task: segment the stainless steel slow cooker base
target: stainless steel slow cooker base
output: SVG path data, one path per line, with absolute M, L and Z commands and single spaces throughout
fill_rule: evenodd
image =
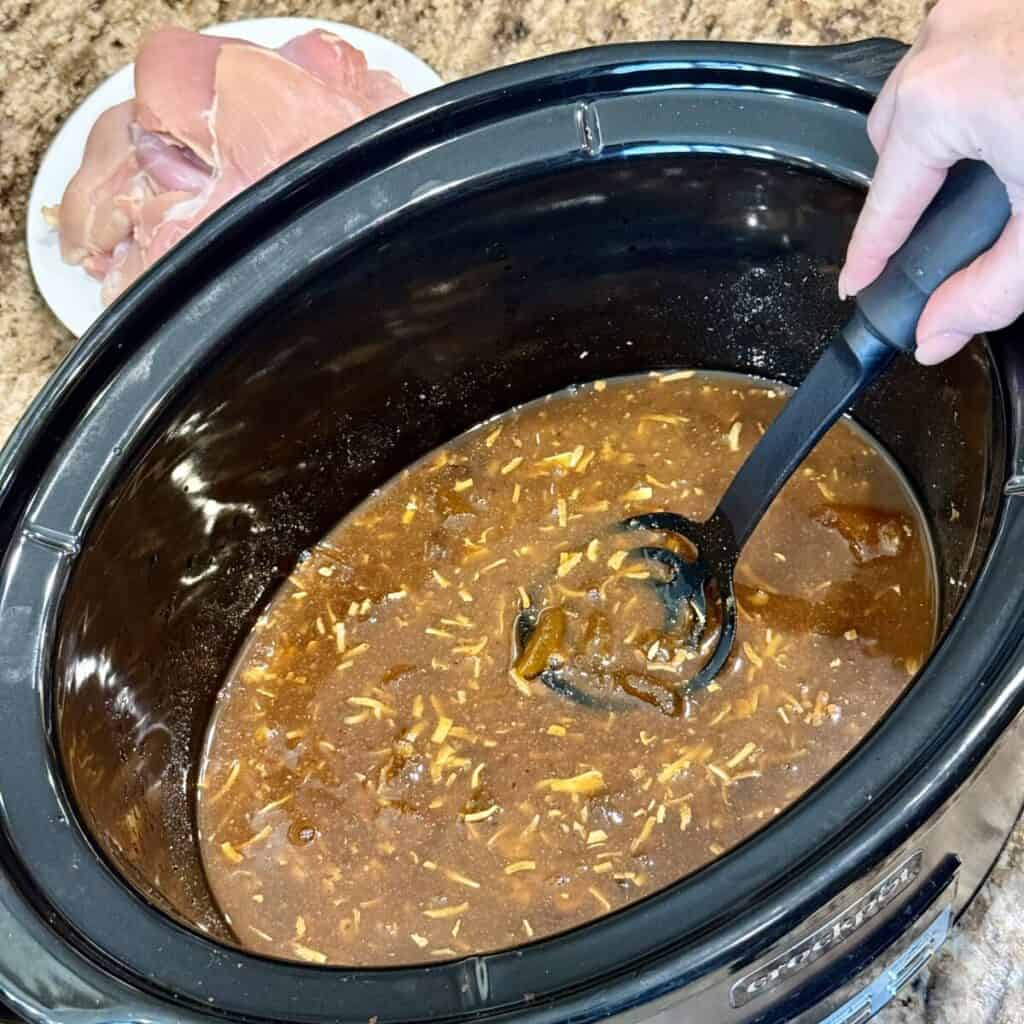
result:
M 845 313 L 835 298 L 835 276 L 873 164 L 864 115 L 899 47 L 872 43 L 835 49 L 663 44 L 584 51 L 495 72 L 411 101 L 323 145 L 240 197 L 172 252 L 86 335 L 18 429 L 0 464 L 0 538 L 5 550 L 0 612 L 0 937 L 0 992 L 28 1020 L 117 1021 L 586 1021 L 607 1018 L 719 1021 L 824 1020 L 854 994 L 850 1014 L 872 1012 L 866 983 L 909 947 L 895 971 L 907 973 L 980 885 L 1020 807 L 997 783 L 1020 767 L 1013 731 L 1024 702 L 1024 584 L 1012 561 L 1024 538 L 1022 507 L 1001 493 L 1018 453 L 1020 350 L 999 337 L 930 372 L 902 364 L 855 413 L 890 448 L 917 490 L 937 541 L 944 640 L 906 698 L 827 781 L 748 842 L 676 886 L 594 924 L 522 948 L 425 968 L 348 971 L 266 960 L 236 949 L 207 892 L 196 849 L 193 798 L 199 747 L 219 681 L 261 607 L 299 555 L 377 483 L 478 420 L 576 381 L 678 365 L 749 371 L 796 383 Z

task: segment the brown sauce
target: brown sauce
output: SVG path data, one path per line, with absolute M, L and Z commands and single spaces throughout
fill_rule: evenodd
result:
M 846 420 L 835 427 L 785 488 L 747 547 L 736 574 L 740 632 L 732 659 L 708 692 L 677 696 L 693 668 L 681 637 L 669 629 L 641 565 L 624 556 L 635 541 L 608 528 L 630 514 L 665 509 L 704 519 L 786 395 L 784 389 L 740 376 L 685 372 L 599 382 L 525 406 L 468 432 L 405 471 L 353 511 L 301 562 L 259 622 L 221 693 L 208 736 L 198 801 L 202 852 L 212 891 L 242 945 L 259 952 L 320 963 L 366 966 L 433 961 L 515 945 L 586 922 L 664 887 L 718 856 L 772 819 L 830 770 L 886 712 L 930 651 L 935 631 L 934 570 L 922 515 L 892 463 L 864 433 Z M 544 687 L 535 673 L 554 662 L 623 706 L 614 712 L 579 706 Z M 513 641 L 514 618 L 527 603 L 559 617 L 534 664 Z

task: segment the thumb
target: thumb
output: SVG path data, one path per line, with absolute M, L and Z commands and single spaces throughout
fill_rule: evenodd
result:
M 929 365 L 943 361 L 961 348 L 975 335 L 1007 327 L 1024 313 L 1024 211 L 1015 214 L 994 246 L 967 267 L 951 277 L 933 294 L 919 321 L 917 358 L 920 363 Z

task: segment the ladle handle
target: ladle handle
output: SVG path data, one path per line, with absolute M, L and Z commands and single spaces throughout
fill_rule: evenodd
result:
M 715 515 L 731 533 L 737 556 L 786 481 L 832 425 L 888 366 L 898 351 L 914 352 L 917 323 L 929 298 L 942 282 L 991 247 L 1007 224 L 1012 213 L 1006 188 L 986 165 L 967 160 L 952 168 L 943 186 L 906 241 L 876 281 L 857 296 L 857 312 L 815 364 L 804 381 L 761 438 L 726 490 Z
M 862 328 L 847 338 L 848 327 L 838 335 L 812 368 L 802 384 L 785 405 L 737 472 L 719 503 L 715 516 L 723 519 L 733 540 L 733 551 L 737 556 L 785 483 L 827 431 L 895 357 L 897 350 Z
M 904 244 L 890 259 L 883 273 L 857 295 L 857 307 L 872 332 L 893 347 L 908 353 L 914 351 L 917 324 L 932 293 L 946 280 L 991 247 L 1001 235 L 1011 216 L 1011 206 L 1006 187 L 986 164 L 975 161 L 962 161 L 951 169 L 944 184 Z

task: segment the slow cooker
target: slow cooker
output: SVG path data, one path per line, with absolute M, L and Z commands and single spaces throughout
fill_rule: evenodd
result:
M 901 362 L 853 413 L 889 447 L 917 491 L 933 532 L 940 582 L 942 640 L 918 678 L 870 736 L 808 795 L 745 843 L 679 883 L 596 923 L 518 948 L 425 967 L 349 971 L 260 958 L 239 949 L 211 901 L 196 849 L 194 799 L 198 753 L 217 688 L 246 632 L 299 555 L 370 490 L 427 451 L 490 415 L 578 381 L 676 365 L 739 370 L 797 383 L 847 311 L 835 297 L 837 270 L 874 164 L 864 117 L 903 47 L 879 40 L 837 48 L 704 44 L 626 45 L 555 56 L 465 80 L 404 104 L 325 143 L 251 189 L 180 244 L 85 335 L 16 428 L 0 462 L 0 993 L 17 1018 L 43 1022 L 530 1022 L 864 1022 L 929 961 L 986 876 L 1020 810 L 1024 695 L 1024 505 L 1007 482 L 1024 471 L 1024 347 L 1008 330 L 932 370 Z

